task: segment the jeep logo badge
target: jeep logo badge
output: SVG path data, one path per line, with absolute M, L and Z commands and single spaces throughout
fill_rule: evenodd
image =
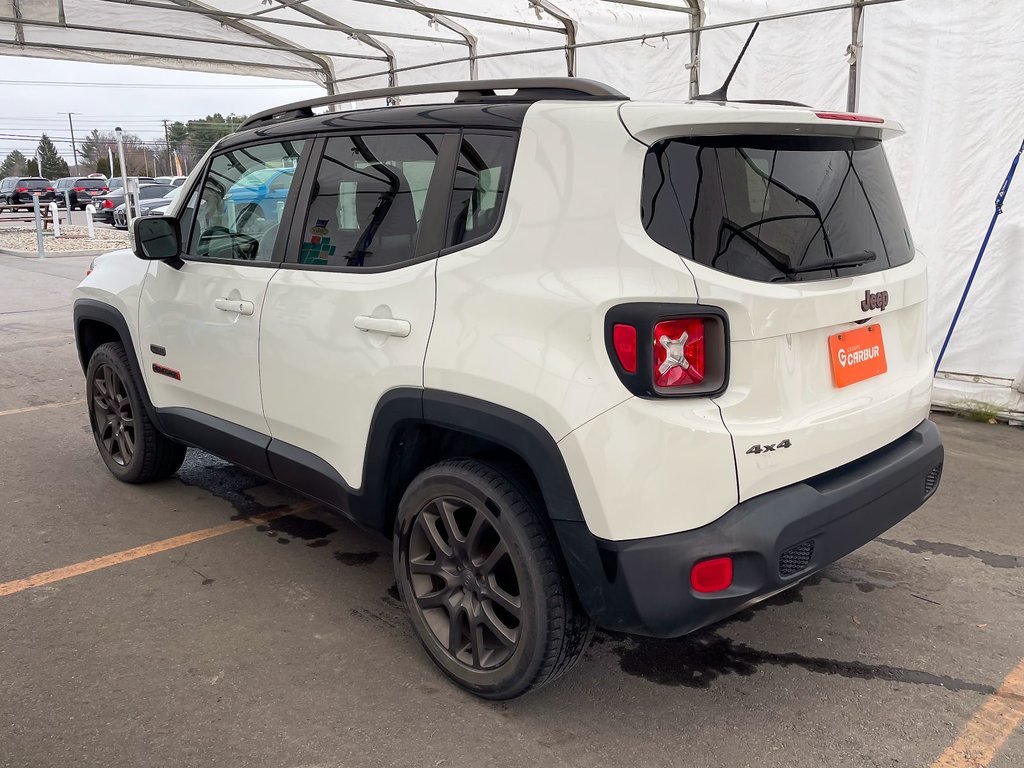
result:
M 889 296 L 887 291 L 884 290 L 877 293 L 872 293 L 869 291 L 865 291 L 864 299 L 860 304 L 862 310 L 866 312 L 870 310 L 877 309 L 884 311 L 889 301 Z

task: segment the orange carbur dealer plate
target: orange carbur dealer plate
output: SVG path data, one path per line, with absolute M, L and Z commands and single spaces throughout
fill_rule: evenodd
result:
M 884 345 L 880 326 L 875 324 L 829 336 L 830 360 L 835 387 L 841 388 L 887 372 L 887 366 Z

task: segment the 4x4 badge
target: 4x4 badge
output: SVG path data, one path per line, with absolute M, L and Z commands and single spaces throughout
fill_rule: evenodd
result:
M 861 303 L 861 309 L 866 312 L 870 310 L 877 309 L 884 311 L 889 301 L 889 296 L 887 291 L 884 290 L 877 293 L 872 293 L 866 290 L 864 299 Z

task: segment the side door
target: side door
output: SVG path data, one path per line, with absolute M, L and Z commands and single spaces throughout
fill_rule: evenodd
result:
M 361 488 L 364 454 L 374 411 L 385 392 L 400 387 L 422 388 L 424 359 L 433 318 L 435 298 L 435 258 L 440 248 L 459 133 L 434 130 L 334 135 L 320 140 L 308 173 L 309 200 L 294 222 L 286 259 L 271 281 L 266 296 L 260 336 L 260 366 L 264 411 L 273 438 L 268 458 L 276 478 L 329 502 L 340 503 L 339 491 Z
M 286 228 L 279 223 L 289 220 L 296 190 L 288 189 L 310 143 L 301 139 L 230 148 L 213 156 L 199 183 L 190 192 L 179 218 L 184 244 L 181 262 L 154 262 L 150 267 L 141 293 L 139 309 L 143 363 L 149 393 L 169 433 L 220 454 L 227 459 L 265 472 L 265 449 L 269 432 L 262 408 L 259 366 L 259 330 L 267 286 L 280 264 Z M 270 174 L 287 185 L 271 196 L 262 181 Z

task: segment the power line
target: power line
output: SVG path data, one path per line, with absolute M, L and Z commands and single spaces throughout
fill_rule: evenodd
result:
M 191 85 L 165 84 L 102 83 L 79 81 L 37 81 L 15 80 L 0 80 L 0 85 L 42 87 L 62 87 L 66 86 L 104 88 L 121 88 L 205 90 L 215 90 L 228 89 L 233 90 L 246 89 L 269 90 L 289 90 L 297 88 L 315 88 L 323 90 L 321 86 L 310 83 L 298 83 L 294 85 L 239 85 L 195 84 Z

